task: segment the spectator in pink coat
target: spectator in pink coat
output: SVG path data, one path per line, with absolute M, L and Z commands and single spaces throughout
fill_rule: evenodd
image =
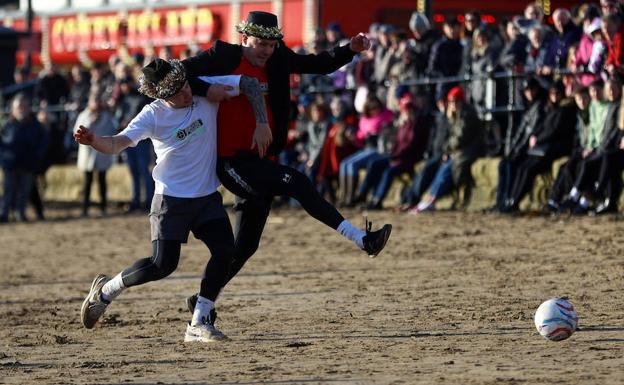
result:
M 576 56 L 571 69 L 577 73 L 577 79 L 581 85 L 587 86 L 600 77 L 604 63 L 606 50 L 606 46 L 603 40 L 601 28 L 601 21 L 599 16 L 590 20 L 586 18 L 584 22 L 584 33 L 581 38 L 578 48 L 576 52 Z
M 362 116 L 360 118 L 356 139 L 363 148 L 345 159 L 340 163 L 339 178 L 340 190 L 343 194 L 341 203 L 346 206 L 353 206 L 356 202 L 354 200 L 354 196 L 357 189 L 359 171 L 366 168 L 368 163 L 379 159 L 384 156 L 378 149 L 377 140 L 383 128 L 392 124 L 393 118 L 393 113 L 385 108 L 381 102 L 376 96 L 371 96 L 365 103 Z
M 382 127 L 392 122 L 393 118 L 393 113 L 389 110 L 384 108 L 378 98 L 372 97 L 365 103 L 363 114 L 359 120 L 358 129 L 356 136 L 360 143 L 364 143 L 369 138 L 378 136 Z

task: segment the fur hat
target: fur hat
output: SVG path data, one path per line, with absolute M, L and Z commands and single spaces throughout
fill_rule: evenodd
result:
M 277 16 L 271 13 L 259 11 L 251 11 L 246 20 L 236 25 L 236 29 L 239 33 L 263 39 L 278 40 L 283 38 L 283 32 L 278 26 Z
M 178 60 L 172 60 L 168 61 L 158 58 L 152 61 L 141 70 L 142 74 L 139 79 L 139 92 L 149 97 L 156 99 L 166 99 L 178 93 L 184 86 L 187 80 L 186 71 L 182 63 Z

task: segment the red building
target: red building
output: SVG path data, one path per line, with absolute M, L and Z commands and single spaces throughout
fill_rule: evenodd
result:
M 390 23 L 406 26 L 412 12 L 417 9 L 425 10 L 426 0 L 310 0 L 231 1 L 207 0 L 185 5 L 173 2 L 152 2 L 148 0 L 136 0 L 127 3 L 109 0 L 102 0 L 103 6 L 89 8 L 71 9 L 62 7 L 50 12 L 37 11 L 33 23 L 33 36 L 28 39 L 22 39 L 17 60 L 22 63 L 27 52 L 31 52 L 35 63 L 48 59 L 58 63 L 70 63 L 86 60 L 102 61 L 119 49 L 127 49 L 128 52 L 158 50 L 164 46 L 170 46 L 176 54 L 191 43 L 206 49 L 216 38 L 233 42 L 239 41 L 234 26 L 252 10 L 261 10 L 277 13 L 284 31 L 286 43 L 292 46 L 300 45 L 310 40 L 316 28 L 325 26 L 332 21 L 340 23 L 344 32 L 349 35 L 366 30 L 372 22 Z M 528 2 L 524 0 L 509 0 L 502 2 L 457 0 L 434 0 L 429 4 L 434 21 L 439 21 L 446 14 L 462 14 L 469 9 L 475 9 L 481 12 L 485 21 L 494 22 L 499 18 L 520 14 Z M 23 11 L 7 17 L 2 21 L 4 25 L 19 30 L 27 29 Z M 547 15 L 558 6 L 570 8 L 582 2 L 566 0 L 553 1 L 539 0 Z M 111 2 L 121 4 L 114 7 Z

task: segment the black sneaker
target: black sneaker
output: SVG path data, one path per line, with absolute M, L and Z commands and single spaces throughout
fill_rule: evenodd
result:
M 187 307 L 191 314 L 193 314 L 198 298 L 198 294 L 196 293 L 186 298 L 186 303 Z
M 363 239 L 363 250 L 366 251 L 370 258 L 375 257 L 382 251 L 386 244 L 388 240 L 391 233 L 392 227 L 390 224 L 386 224 L 379 230 L 375 231 L 371 231 L 372 223 L 366 220 L 366 234 Z

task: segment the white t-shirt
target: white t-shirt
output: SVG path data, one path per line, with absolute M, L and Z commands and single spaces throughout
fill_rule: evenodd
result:
M 141 140 L 151 138 L 157 158 L 152 174 L 155 182 L 155 193 L 176 197 L 189 198 L 206 196 L 215 192 L 220 183 L 216 175 L 216 145 L 218 104 L 207 101 L 205 97 L 193 96 L 193 102 L 190 107 L 180 108 L 172 108 L 163 100 L 157 100 L 145 106 L 120 134 L 129 138 L 135 147 Z M 228 76 L 206 77 L 201 79 L 209 83 L 217 83 L 232 86 L 234 90 L 227 92 L 233 96 L 239 95 L 240 75 Z

